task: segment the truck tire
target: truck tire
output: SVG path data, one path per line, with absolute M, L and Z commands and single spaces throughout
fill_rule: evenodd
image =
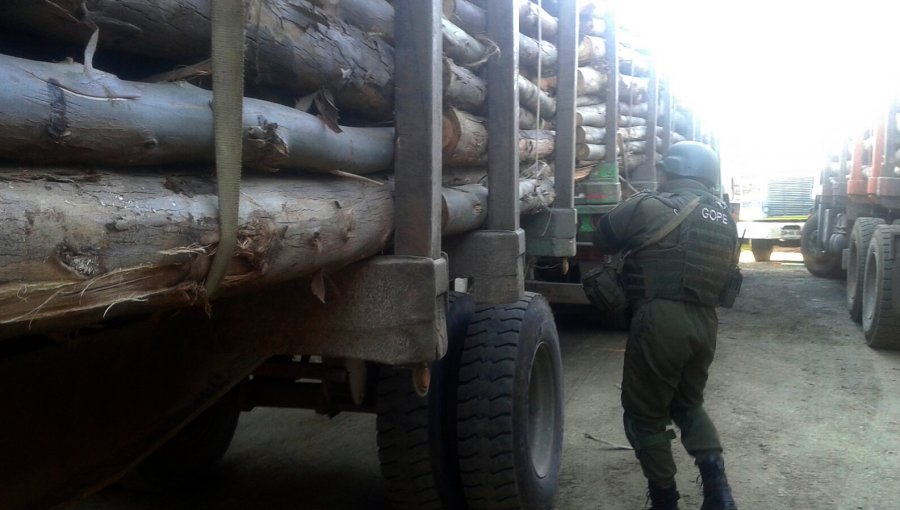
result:
M 240 413 L 238 395 L 235 390 L 227 394 L 201 414 L 142 462 L 137 468 L 138 475 L 150 486 L 161 489 L 178 489 L 208 478 L 214 471 L 228 450 L 236 429 Z
M 817 214 L 812 214 L 804 224 L 801 230 L 801 250 L 804 264 L 810 274 L 818 277 L 834 279 L 839 279 L 843 277 L 844 273 L 841 267 L 841 260 L 842 256 L 840 253 L 836 254 L 821 252 L 816 248 L 818 240 L 818 219 Z
M 459 465 L 468 510 L 497 509 L 550 509 L 556 490 L 561 460 L 563 420 L 563 395 L 561 356 L 554 318 L 547 302 L 541 295 L 526 293 L 523 299 L 511 304 L 479 307 L 476 311 L 468 332 L 462 356 L 459 377 L 457 421 Z
M 456 392 L 459 359 L 468 326 L 474 312 L 474 302 L 465 294 L 451 293 L 447 315 L 448 351 L 442 359 L 431 364 L 431 380 L 428 395 L 422 397 L 417 394 L 412 384 L 410 371 L 386 366 L 380 366 L 376 418 L 378 455 L 389 501 L 395 510 L 449 510 L 464 507 L 456 453 Z
M 765 239 L 751 239 L 751 249 L 755 262 L 766 262 L 770 261 L 771 255 L 774 249 L 775 244 L 773 240 Z
M 900 314 L 895 309 L 893 297 L 895 284 L 900 285 L 900 266 L 896 259 L 900 245 L 895 236 L 900 235 L 900 226 L 882 225 L 876 227 L 868 248 L 864 274 L 862 308 L 862 327 L 867 344 L 873 348 L 900 349 Z
M 850 316 L 855 322 L 860 323 L 862 319 L 862 291 L 864 279 L 864 274 L 869 245 L 876 227 L 886 222 L 882 218 L 860 217 L 855 222 L 851 232 L 847 264 L 846 296 L 848 309 Z

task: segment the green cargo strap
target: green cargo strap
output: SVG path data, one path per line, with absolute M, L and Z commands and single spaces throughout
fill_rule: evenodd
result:
M 219 0 L 210 3 L 212 11 L 212 32 L 213 102 L 216 170 L 217 174 L 219 218 L 219 242 L 207 278 L 205 286 L 208 298 L 213 297 L 225 275 L 234 253 L 239 216 L 239 198 L 242 155 L 244 56 L 244 32 L 245 26 L 243 0 Z
M 673 429 L 668 429 L 662 432 L 634 439 L 634 446 L 637 452 L 638 451 L 669 443 L 677 437 Z

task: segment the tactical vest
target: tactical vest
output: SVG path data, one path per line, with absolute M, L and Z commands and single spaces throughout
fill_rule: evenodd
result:
M 675 195 L 663 193 L 652 196 L 673 209 L 679 210 L 689 201 L 700 195 L 700 203 L 681 224 L 677 230 L 677 243 L 673 246 L 663 247 L 658 243 L 627 256 L 623 270 L 625 288 L 630 300 L 649 298 L 659 298 L 695 302 L 714 307 L 718 304 L 719 296 L 725 284 L 728 272 L 734 261 L 734 251 L 737 246 L 737 228 L 725 204 L 717 200 L 713 195 L 700 192 Z M 666 239 L 673 238 L 671 233 Z

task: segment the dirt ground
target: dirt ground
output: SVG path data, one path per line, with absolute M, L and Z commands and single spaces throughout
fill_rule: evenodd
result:
M 772 263 L 744 263 L 744 288 L 734 310 L 721 310 L 718 355 L 711 371 L 706 403 L 725 443 L 728 472 L 740 509 L 879 509 L 900 509 L 900 352 L 874 351 L 864 344 L 861 332 L 845 311 L 843 282 L 813 278 L 805 271 L 797 253 L 775 252 Z M 373 416 L 345 414 L 329 419 L 307 411 L 257 410 L 243 416 L 234 442 L 216 479 L 190 493 L 162 494 L 116 486 L 75 506 L 77 510 L 198 509 L 387 509 L 377 463 Z M 618 391 L 625 337 L 561 317 L 560 326 L 565 369 L 566 427 L 563 465 L 556 509 L 643 509 L 645 485 L 632 452 L 620 448 L 627 443 L 622 430 Z M 680 471 L 677 478 L 684 508 L 698 508 L 702 499 L 692 462 L 676 442 L 674 448 Z

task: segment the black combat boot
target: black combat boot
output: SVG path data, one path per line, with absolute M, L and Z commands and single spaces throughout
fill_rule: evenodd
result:
M 648 483 L 648 498 L 651 505 L 648 509 L 652 510 L 678 510 L 678 502 L 680 496 L 676 489 L 675 481 L 663 485 L 652 482 Z
M 697 465 L 700 471 L 702 482 L 704 499 L 700 510 L 737 510 L 736 504 L 733 498 L 731 489 L 728 483 L 724 467 L 724 458 L 720 455 L 711 455 L 698 460 Z

